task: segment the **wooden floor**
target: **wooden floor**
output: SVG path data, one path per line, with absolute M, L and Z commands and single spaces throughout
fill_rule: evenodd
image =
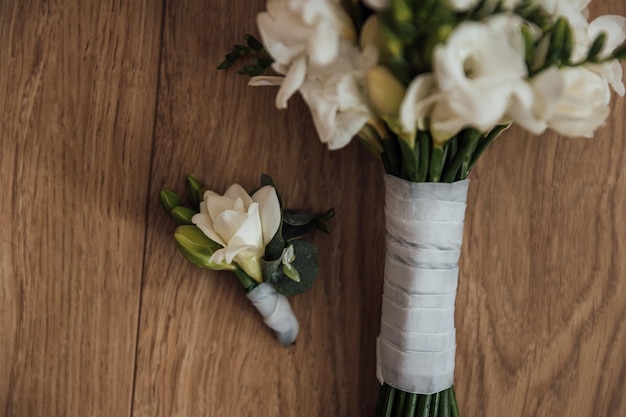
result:
M 244 77 L 214 70 L 225 52 L 247 32 L 254 31 L 254 16 L 265 6 L 263 1 L 150 0 L 132 1 L 0 1 L 0 415 L 10 417 L 370 416 L 375 402 L 375 339 L 378 333 L 384 247 L 382 171 L 378 163 L 356 144 L 331 154 L 317 140 L 306 108 L 295 98 L 285 113 L 274 109 L 274 90 L 247 87 Z M 626 128 L 624 99 L 616 99 L 608 123 L 593 140 L 560 138 L 551 133 L 537 138 L 513 128 L 494 144 L 472 174 L 456 319 L 458 336 L 456 385 L 463 416 L 626 417 Z M 182 192 L 187 173 L 193 173 L 219 192 L 234 181 L 252 189 L 263 172 L 273 176 L 286 206 L 319 211 L 335 206 L 331 235 L 315 234 L 322 266 L 313 290 L 291 301 L 303 329 L 295 347 L 279 347 L 230 275 L 194 268 L 178 253 L 171 236 L 175 226 L 158 205 L 158 193 L 165 185 Z M 624 1 L 595 0 L 592 12 L 626 14 Z

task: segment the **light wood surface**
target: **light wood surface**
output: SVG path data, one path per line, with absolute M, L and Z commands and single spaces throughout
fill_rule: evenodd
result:
M 382 169 L 357 143 L 337 152 L 328 152 L 317 140 L 306 106 L 294 98 L 285 112 L 274 109 L 274 89 L 248 88 L 244 77 L 214 69 L 230 46 L 254 28 L 254 19 L 264 1 L 40 1 L 0 2 L 0 229 L 0 415 L 9 417 L 64 416 L 369 416 L 376 400 L 375 341 L 379 329 L 384 243 Z M 608 124 L 591 140 L 562 138 L 550 133 L 537 138 L 513 128 L 494 144 L 472 173 L 457 305 L 457 392 L 463 416 L 626 416 L 626 175 L 625 118 L 624 99 L 616 98 Z M 234 181 L 253 189 L 261 173 L 272 174 L 286 206 L 314 211 L 336 208 L 331 235 L 315 234 L 322 269 L 312 291 L 291 300 L 303 328 L 296 345 L 283 349 L 263 325 L 232 275 L 193 268 L 177 251 L 171 237 L 175 226 L 158 205 L 158 192 L 166 185 L 182 193 L 187 173 L 192 173 L 219 192 Z M 626 3 L 594 0 L 593 12 L 626 15 Z

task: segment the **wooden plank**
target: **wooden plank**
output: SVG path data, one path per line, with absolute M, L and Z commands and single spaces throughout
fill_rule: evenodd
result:
M 0 203 L 0 249 L 0 414 L 7 416 L 124 416 L 130 413 L 145 228 L 145 212 L 155 107 L 162 11 L 158 1 L 133 2 L 49 1 L 0 2 L 0 122 L 1 130 L 0 177 L 3 193 Z
M 143 291 L 134 416 L 215 415 L 366 415 L 372 404 L 371 393 L 376 391 L 374 344 L 380 303 L 383 245 L 379 238 L 383 221 L 381 206 L 370 203 L 372 198 L 381 200 L 381 167 L 356 143 L 343 151 L 331 153 L 317 141 L 308 111 L 297 98 L 291 101 L 288 113 L 274 109 L 275 90 L 246 87 L 246 79 L 232 72 L 220 72 L 215 69 L 233 43 L 241 42 L 243 34 L 253 31 L 255 13 L 263 8 L 263 2 L 234 1 L 230 2 L 169 1 L 164 22 L 164 40 L 153 175 L 145 278 Z M 182 192 L 185 174 L 192 173 L 220 192 L 235 181 L 250 189 L 257 185 L 260 173 L 272 174 L 287 207 L 322 211 L 334 205 L 338 214 L 331 224 L 331 236 L 317 234 L 313 240 L 320 248 L 321 270 L 313 291 L 291 300 L 303 330 L 295 346 L 282 348 L 262 323 L 237 282 L 226 273 L 201 270 L 188 264 L 177 251 L 171 237 L 175 225 L 161 210 L 155 198 L 163 185 Z M 358 255 L 339 258 L 340 253 Z
M 242 33 L 254 31 L 254 15 L 264 7 L 264 1 L 206 2 L 190 0 L 169 2 L 166 8 L 157 127 L 150 203 L 146 271 L 144 276 L 134 416 L 254 415 L 259 416 L 372 416 L 377 383 L 375 377 L 375 339 L 378 335 L 384 247 L 382 169 L 357 143 L 333 153 L 318 143 L 306 108 L 295 98 L 286 112 L 274 110 L 274 90 L 250 89 L 237 74 L 218 72 L 214 68 Z M 622 397 L 626 366 L 626 328 L 622 321 L 626 308 L 625 264 L 622 258 L 626 236 L 626 222 L 622 212 L 625 196 L 623 99 L 618 99 L 607 127 L 592 140 L 558 138 L 552 133 L 536 139 L 514 128 L 492 146 L 472 176 L 457 312 L 458 346 L 456 381 L 463 416 L 626 415 L 626 403 Z M 273 175 L 287 206 L 321 210 L 333 205 L 337 211 L 330 236 L 316 235 L 313 241 L 320 246 L 321 274 L 312 291 L 291 301 L 303 327 L 296 346 L 280 348 L 244 297 L 238 283 L 227 274 L 202 270 L 189 265 L 176 250 L 171 236 L 175 227 L 158 206 L 157 193 L 165 185 L 182 192 L 184 175 L 193 173 L 219 192 L 235 181 L 253 189 L 261 172 Z M 600 0 L 594 10 L 625 14 L 624 6 Z

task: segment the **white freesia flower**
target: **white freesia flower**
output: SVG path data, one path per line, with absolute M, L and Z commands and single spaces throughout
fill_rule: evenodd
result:
M 326 144 L 332 151 L 346 146 L 372 116 L 364 94 L 364 85 L 365 75 L 369 69 L 376 64 L 378 55 L 375 46 L 367 46 L 363 52 L 356 46 L 346 40 L 342 40 L 340 46 L 340 52 L 335 60 L 326 65 L 309 65 L 308 74 L 299 89 L 302 96 L 310 109 L 317 132 L 321 142 Z M 279 86 L 286 82 L 284 77 L 266 76 L 259 76 L 251 79 L 249 84 L 253 86 Z
M 626 40 L 626 18 L 621 16 L 613 15 L 605 15 L 597 18 L 591 22 L 586 30 L 586 48 L 587 50 L 595 38 L 603 32 L 606 36 L 606 41 L 602 50 L 599 55 L 599 58 L 604 58 L 608 56 L 619 46 Z M 620 96 L 624 96 L 626 90 L 622 81 L 623 75 L 623 70 L 621 64 L 618 60 L 613 60 L 600 64 L 586 64 L 585 67 L 603 76 L 612 87 Z
M 272 66 L 274 70 L 285 75 L 276 99 L 277 108 L 286 108 L 288 99 L 297 91 L 306 78 L 308 64 L 326 65 L 336 59 L 339 51 L 340 38 L 355 38 L 355 32 L 350 18 L 342 8 L 339 0 L 268 0 L 267 5 L 267 11 L 259 14 L 257 18 L 257 22 L 264 46 L 275 60 Z
M 415 129 L 415 124 L 422 124 L 427 115 L 430 120 L 430 129 L 439 141 L 443 141 L 467 127 L 474 127 L 482 131 L 487 131 L 502 121 L 511 102 L 514 98 L 525 103 L 532 101 L 532 90 L 525 81 L 527 70 L 524 59 L 524 43 L 520 30 L 521 20 L 513 15 L 501 14 L 481 22 L 466 22 L 459 25 L 450 36 L 445 44 L 436 47 L 433 56 L 433 79 L 428 75 L 416 79 L 409 87 L 401 108 L 401 119 L 405 128 L 411 131 Z
M 587 27 L 589 13 L 588 6 L 591 0 L 542 0 L 538 2 L 545 11 L 552 15 L 566 17 L 574 29 Z
M 213 191 L 206 191 L 203 200 L 200 205 L 200 213 L 193 216 L 192 222 L 206 234 L 210 239 L 223 246 L 212 255 L 209 262 L 220 263 L 225 262 L 229 264 L 235 263 L 240 267 L 251 277 L 259 282 L 263 280 L 260 261 L 266 246 L 276 234 L 281 222 L 281 209 L 275 189 L 270 186 L 265 186 L 258 190 L 252 197 L 238 184 L 232 184 L 222 197 Z
M 518 123 L 534 133 L 541 133 L 548 127 L 566 136 L 577 136 L 592 137 L 595 130 L 603 124 L 610 111 L 609 105 L 610 99 L 610 90 L 605 78 L 595 72 L 583 67 L 574 67 L 558 69 L 554 67 L 542 72 L 531 80 L 535 93 L 535 100 L 529 112 L 521 106 L 515 106 L 510 113 L 511 117 Z
M 341 148 L 347 145 L 354 136 L 360 131 L 372 114 L 366 103 L 364 92 L 364 80 L 367 70 L 377 63 L 377 55 L 375 47 L 368 48 L 362 53 L 358 48 L 347 41 L 342 41 L 340 48 L 340 53 L 336 60 L 330 64 L 322 66 L 311 66 L 307 77 L 300 90 L 302 96 L 310 109 L 316 129 L 321 141 L 326 144 L 332 150 Z

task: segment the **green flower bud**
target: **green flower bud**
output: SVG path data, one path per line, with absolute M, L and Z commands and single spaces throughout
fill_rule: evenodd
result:
M 197 266 L 217 270 L 235 270 L 237 266 L 224 263 L 217 264 L 210 261 L 211 257 L 215 251 L 221 248 L 221 246 L 207 237 L 200 229 L 195 226 L 189 225 L 184 225 L 177 228 L 174 235 L 178 248 L 188 260 Z
M 185 225 L 192 225 L 193 223 L 191 220 L 192 218 L 197 212 L 187 207 L 183 206 L 177 206 L 172 209 L 171 214 L 174 219 L 180 224 Z
M 160 201 L 161 205 L 168 215 L 170 215 L 172 210 L 176 207 L 181 206 L 183 204 L 178 196 L 171 190 L 165 187 L 160 194 Z
M 190 198 L 195 206 L 199 205 L 199 204 L 203 199 L 204 186 L 192 175 L 188 175 L 186 179 L 187 187 Z

